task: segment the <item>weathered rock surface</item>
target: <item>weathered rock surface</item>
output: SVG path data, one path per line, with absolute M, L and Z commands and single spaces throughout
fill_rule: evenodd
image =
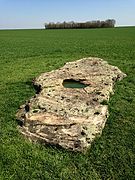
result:
M 126 76 L 125 74 L 121 72 L 118 68 L 110 65 L 105 61 L 101 59 L 97 58 L 83 58 L 85 59 L 78 60 L 74 62 L 69 62 L 65 64 L 65 66 L 57 70 L 56 70 L 42 74 L 37 78 L 35 80 L 34 85 L 38 93 L 28 101 L 27 100 L 26 104 L 21 106 L 17 114 L 17 118 L 21 123 L 20 129 L 21 133 L 31 140 L 45 144 L 47 143 L 59 145 L 67 149 L 79 151 L 85 151 L 89 147 L 96 136 L 100 135 L 107 119 L 108 115 L 108 108 L 107 101 L 109 100 L 110 92 L 112 95 L 113 91 L 114 83 L 118 80 L 120 80 Z M 75 84 L 80 84 L 84 88 L 80 88 Z M 72 86 L 76 86 L 73 89 Z

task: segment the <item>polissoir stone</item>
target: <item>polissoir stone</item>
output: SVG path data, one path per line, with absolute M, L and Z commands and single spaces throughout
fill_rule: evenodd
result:
M 101 135 L 103 129 L 108 116 L 109 115 L 107 102 L 109 101 L 109 97 L 113 92 L 114 83 L 118 80 L 123 79 L 126 75 L 120 71 L 117 67 L 109 65 L 107 62 L 100 59 L 91 57 L 78 60 L 74 62 L 69 62 L 65 64 L 62 68 L 41 74 L 40 76 L 35 79 L 34 84 L 37 91 L 37 94 L 29 100 L 25 104 L 21 106 L 17 113 L 17 120 L 19 120 L 20 124 L 19 128 L 22 134 L 26 136 L 29 139 L 33 141 L 45 144 L 48 143 L 55 145 L 59 145 L 67 149 L 78 151 L 85 151 L 89 147 L 96 136 Z

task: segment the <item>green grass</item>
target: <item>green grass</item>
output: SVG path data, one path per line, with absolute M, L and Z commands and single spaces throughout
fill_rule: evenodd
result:
M 119 180 L 123 179 L 128 180 L 135 180 L 135 27 L 129 28 L 102 29 L 80 30 L 6 30 L 0 31 L 0 118 L 1 122 L 0 133 L 0 180 L 10 179 L 11 180 L 69 180 L 97 180 L 101 179 L 110 180 L 114 179 Z M 127 76 L 125 79 L 115 85 L 115 95 L 112 96 L 109 103 L 110 116 L 107 121 L 105 128 L 101 137 L 96 139 L 92 145 L 91 149 L 85 154 L 71 152 L 51 146 L 47 146 L 43 147 L 38 144 L 31 144 L 28 140 L 24 139 L 17 129 L 17 123 L 15 118 L 15 114 L 19 106 L 32 96 L 35 92 L 31 83 L 33 78 L 39 75 L 43 72 L 51 71 L 52 69 L 56 69 L 64 65 L 65 62 L 80 59 L 78 58 L 93 56 L 102 58 L 108 61 L 110 64 L 118 66 Z

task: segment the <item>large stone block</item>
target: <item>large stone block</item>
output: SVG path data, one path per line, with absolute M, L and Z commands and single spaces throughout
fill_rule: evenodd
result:
M 21 126 L 19 126 L 21 133 L 31 140 L 45 144 L 48 143 L 55 145 L 59 145 L 67 149 L 78 151 L 85 151 L 89 147 L 96 136 L 101 135 L 103 129 L 108 116 L 109 115 L 107 102 L 109 101 L 110 94 L 114 93 L 114 83 L 118 80 L 120 80 L 126 76 L 125 74 L 120 71 L 117 67 L 109 65 L 107 62 L 100 59 L 91 57 L 78 60 L 74 62 L 69 62 L 65 64 L 62 68 L 41 74 L 40 76 L 35 79 L 34 84 L 37 91 L 37 94 L 29 100 L 28 99 L 27 103 L 21 106 L 17 113 L 17 118 L 20 122 Z

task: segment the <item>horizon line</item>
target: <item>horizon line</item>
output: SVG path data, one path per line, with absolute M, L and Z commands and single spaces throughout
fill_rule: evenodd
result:
M 37 30 L 35 29 L 39 30 L 37 29 L 42 30 L 46 29 L 43 27 L 42 28 L 40 27 L 33 28 L 35 27 L 31 28 L 0 28 L 0 30 L 35 30 L 33 29 Z M 117 25 L 113 28 L 122 27 L 135 27 L 135 25 Z M 99 28 L 93 28 L 94 29 L 101 29 Z M 88 28 L 88 29 L 92 29 L 92 28 Z

